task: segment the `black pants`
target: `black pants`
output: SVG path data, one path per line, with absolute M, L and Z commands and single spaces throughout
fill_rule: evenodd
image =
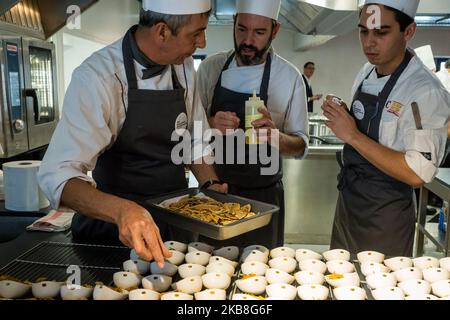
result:
M 248 189 L 242 188 L 232 185 L 229 186 L 229 193 L 235 195 L 267 203 L 276 205 L 280 207 L 280 211 L 272 215 L 271 222 L 266 226 L 229 239 L 220 241 L 201 236 L 199 237 L 199 241 L 205 242 L 218 248 L 225 246 L 237 246 L 242 248 L 247 246 L 256 244 L 266 246 L 268 249 L 283 246 L 284 242 L 284 222 L 285 218 L 284 205 L 284 189 L 281 180 L 274 185 L 270 187 L 259 189 Z

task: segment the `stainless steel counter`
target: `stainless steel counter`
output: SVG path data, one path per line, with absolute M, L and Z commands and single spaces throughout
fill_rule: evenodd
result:
M 314 244 L 328 245 L 330 241 L 335 208 L 338 196 L 337 187 L 337 176 L 339 172 L 339 166 L 336 161 L 336 152 L 342 150 L 343 145 L 320 145 L 310 147 L 307 157 L 303 160 L 287 159 L 283 159 L 283 168 L 284 176 L 283 180 L 285 191 L 286 218 L 285 223 L 285 243 L 291 243 Z

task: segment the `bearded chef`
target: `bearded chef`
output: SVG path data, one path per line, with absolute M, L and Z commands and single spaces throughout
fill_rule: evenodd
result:
M 327 124 L 345 144 L 339 177 L 339 194 L 332 234 L 331 248 L 345 248 L 354 253 L 366 250 L 375 250 L 391 256 L 412 256 L 416 211 L 413 189 L 433 180 L 444 154 L 447 135 L 447 125 L 450 115 L 450 96 L 435 77 L 407 46 L 416 31 L 415 16 L 420 0 L 365 0 L 360 16 L 359 24 L 360 40 L 368 62 L 357 75 L 352 92 L 353 100 L 349 111 L 330 95 L 323 106 L 324 114 L 329 120 Z
M 210 0 L 143 0 L 139 25 L 133 26 L 122 39 L 95 53 L 74 71 L 71 82 L 65 97 L 62 118 L 55 132 L 39 172 L 39 184 L 55 208 L 63 205 L 78 211 L 72 223 L 72 231 L 74 238 L 84 242 L 103 243 L 122 243 L 135 249 L 139 256 L 149 261 L 154 259 L 163 265 L 164 258 L 170 256 L 162 241 L 163 225 L 155 222 L 141 203 L 150 196 L 188 187 L 185 178 L 184 164 L 175 165 L 170 153 L 177 142 L 170 140 L 175 129 L 191 129 L 194 121 L 203 122 L 203 129 L 208 127 L 203 107 L 194 95 L 194 64 L 191 56 L 197 48 L 204 48 L 206 44 L 205 33 L 211 8 Z M 201 184 L 218 179 L 212 166 L 197 164 L 190 167 Z M 226 185 L 210 183 L 210 188 L 225 192 Z M 207 155 L 201 152 L 193 155 L 195 161 Z M 201 138 L 194 140 L 194 147 L 203 142 Z M 86 174 L 93 169 L 93 179 Z
M 281 28 L 278 19 L 280 8 L 280 0 L 236 0 L 237 13 L 234 19 L 234 50 L 213 55 L 202 62 L 198 72 L 198 90 L 203 105 L 206 109 L 210 125 L 225 135 L 227 130 L 245 129 L 245 104 L 254 90 L 264 102 L 265 108 L 261 108 L 262 119 L 250 123 L 256 128 L 270 132 L 279 131 L 279 146 L 269 143 L 272 148 L 272 155 L 276 155 L 278 161 L 280 154 L 301 159 L 305 156 L 308 143 L 308 118 L 305 85 L 301 74 L 297 68 L 278 55 L 272 47 L 272 43 Z M 282 174 L 281 161 L 274 172 L 265 174 L 263 168 L 268 166 L 261 163 L 249 164 L 250 150 L 247 146 L 245 153 L 245 164 L 232 163 L 216 164 L 216 169 L 220 179 L 230 184 L 230 193 L 280 206 L 279 214 L 273 215 L 271 223 L 267 226 L 247 233 L 242 236 L 230 239 L 227 243 L 240 246 L 251 245 L 256 243 L 270 247 L 282 246 L 284 242 L 284 191 L 282 183 Z M 239 152 L 235 149 L 235 155 Z

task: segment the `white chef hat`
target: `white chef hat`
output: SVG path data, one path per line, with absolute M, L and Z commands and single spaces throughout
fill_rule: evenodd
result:
M 404 13 L 409 16 L 409 17 L 414 18 L 417 12 L 420 0 L 365 0 L 364 5 L 371 4 L 379 4 L 387 6 L 398 10 Z
M 184 15 L 197 14 L 207 12 L 211 9 L 211 0 L 142 0 L 142 6 L 145 11 L 150 11 L 164 14 L 175 15 Z
M 428 69 L 432 70 L 436 70 L 436 64 L 434 59 L 434 55 L 432 49 L 430 45 L 426 45 L 415 49 L 415 52 L 417 56 L 424 64 Z
M 274 20 L 278 20 L 280 10 L 281 0 L 236 0 L 236 5 L 237 13 L 242 13 L 253 14 L 263 16 L 270 18 Z

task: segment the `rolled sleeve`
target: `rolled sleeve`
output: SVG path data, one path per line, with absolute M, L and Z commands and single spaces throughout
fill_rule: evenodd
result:
M 95 186 L 94 180 L 86 174 L 95 168 L 98 157 L 112 141 L 112 133 L 108 125 L 110 112 L 109 101 L 104 85 L 99 79 L 90 73 L 75 71 L 65 97 L 63 110 L 61 119 L 54 133 L 38 173 L 39 185 L 49 200 L 53 208 L 59 208 L 61 201 L 61 196 L 66 183 L 74 177 L 88 182 Z

